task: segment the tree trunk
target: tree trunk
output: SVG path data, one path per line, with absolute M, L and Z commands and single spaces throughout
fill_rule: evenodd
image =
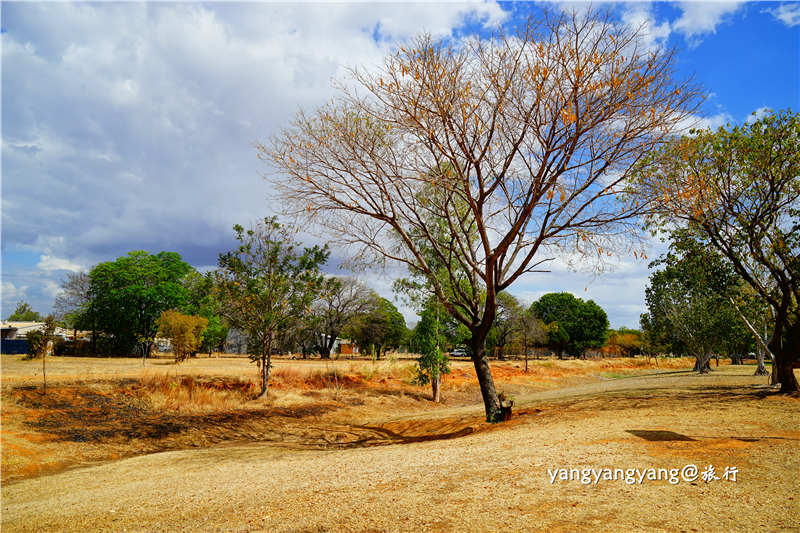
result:
M 769 374 L 765 366 L 765 350 L 760 346 L 758 346 L 757 351 L 757 368 L 754 375 L 759 376 L 765 376 Z
M 432 394 L 433 402 L 440 403 L 440 388 L 441 384 L 440 382 L 441 378 L 439 373 L 437 373 L 431 378 L 432 390 Z
M 701 374 L 705 374 L 710 372 L 710 356 L 706 354 L 701 355 L 696 355 L 695 357 L 696 361 L 693 370 Z
M 43 353 L 42 351 L 42 360 L 43 382 L 43 394 L 46 394 L 46 365 L 45 363 L 47 355 L 48 347 L 46 343 Z
M 491 423 L 502 422 L 502 412 L 500 402 L 494 384 L 485 350 L 485 338 L 487 332 L 473 331 L 470 346 L 472 353 L 472 358 L 479 383 L 484 404 L 486 420 Z
M 261 387 L 259 398 L 263 398 L 267 395 L 268 387 L 268 383 L 271 366 L 271 345 L 270 338 L 262 342 L 262 351 L 260 363 Z
M 797 348 L 800 340 L 798 332 L 793 330 L 800 329 L 800 323 L 798 326 L 789 330 L 785 341 L 781 347 L 781 338 L 777 339 L 773 338 L 773 345 L 770 346 L 772 352 L 775 356 L 774 364 L 777 381 L 780 385 L 780 393 L 793 393 L 798 391 L 798 382 L 793 370 L 793 366 L 795 356 L 798 352 Z
M 527 375 L 528 371 L 528 359 L 529 359 L 528 355 L 528 351 L 527 344 L 524 349 L 525 363 L 525 372 Z

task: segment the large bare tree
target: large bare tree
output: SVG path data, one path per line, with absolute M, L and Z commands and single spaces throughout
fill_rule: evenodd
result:
M 561 250 L 596 262 L 624 238 L 640 233 L 634 219 L 648 207 L 626 197 L 629 168 L 691 115 L 696 108 L 697 90 L 689 81 L 674 80 L 673 52 L 647 49 L 641 30 L 616 23 L 607 12 L 547 13 L 514 35 L 498 34 L 491 38 L 439 42 L 425 35 L 387 57 L 381 68 L 352 70 L 352 83 L 340 86 L 337 98 L 312 113 L 301 112 L 271 143 L 259 146 L 259 155 L 277 168 L 272 178 L 289 209 L 359 250 L 358 257 L 400 261 L 414 274 L 425 276 L 447 312 L 470 329 L 472 356 L 482 393 L 487 420 L 499 421 L 501 410 L 483 344 L 496 315 L 496 295 L 528 272 L 541 271 Z

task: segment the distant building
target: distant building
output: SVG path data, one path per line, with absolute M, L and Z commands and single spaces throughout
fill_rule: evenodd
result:
M 224 344 L 224 349 L 225 353 L 245 354 L 247 351 L 248 339 L 245 333 L 240 330 L 234 328 L 230 328 Z
M 357 345 L 352 341 L 348 339 L 337 338 L 334 344 L 333 351 L 338 354 L 343 355 L 354 355 L 359 353 L 359 349 Z

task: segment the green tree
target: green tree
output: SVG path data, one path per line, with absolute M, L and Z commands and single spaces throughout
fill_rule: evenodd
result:
M 709 362 L 712 353 L 717 353 L 733 342 L 736 330 L 731 325 L 741 323 L 727 296 L 737 283 L 737 277 L 733 271 L 713 249 L 703 248 L 686 230 L 678 230 L 672 233 L 669 251 L 650 266 L 660 268 L 651 274 L 645 296 L 652 327 L 662 332 L 662 337 L 667 340 L 672 350 L 681 353 L 689 353 L 696 358 L 695 370 L 704 373 L 710 369 Z
M 24 301 L 18 302 L 14 311 L 8 318 L 7 320 L 12 321 L 39 322 L 43 320 L 41 315 L 38 312 L 34 311 L 28 303 Z
M 256 348 L 250 358 L 259 364 L 261 397 L 267 394 L 272 352 L 277 347 L 280 336 L 291 324 L 309 312 L 311 303 L 317 298 L 323 279 L 319 269 L 327 260 L 329 253 L 327 247 L 316 246 L 300 250 L 300 244 L 293 240 L 294 229 L 278 223 L 276 217 L 269 217 L 251 229 L 245 230 L 240 224 L 233 227 L 240 245 L 236 249 L 219 255 L 219 268 L 214 274 L 216 287 L 223 314 L 230 325 L 246 333 Z
M 97 265 L 90 271 L 90 309 L 98 330 L 104 332 L 112 342 L 111 347 L 114 352 L 127 354 L 138 348 L 144 362 L 151 351 L 158 327 L 157 320 L 163 311 L 180 307 L 186 302 L 187 292 L 181 281 L 191 269 L 190 265 L 183 261 L 178 253 L 163 251 L 153 255 L 145 251 L 132 251 L 112 262 L 105 262 Z
M 421 385 L 432 384 L 432 400 L 438 404 L 441 400 L 441 375 L 450 373 L 449 358 L 441 349 L 442 335 L 439 330 L 439 315 L 438 302 L 433 302 L 421 313 L 421 319 L 415 327 L 411 335 L 410 342 L 415 352 L 419 353 L 416 382 Z
M 181 309 L 185 314 L 203 317 L 208 322 L 198 351 L 206 352 L 210 354 L 214 351 L 221 351 L 227 337 L 229 328 L 223 319 L 221 312 L 221 304 L 217 299 L 214 289 L 214 281 L 212 273 L 201 274 L 192 268 L 181 281 L 187 292 L 186 302 Z
M 345 334 L 354 340 L 362 350 L 370 349 L 378 359 L 388 350 L 400 347 L 408 337 L 408 332 L 403 315 L 399 312 L 393 303 L 386 299 L 375 295 L 369 311 L 357 315 L 353 318 L 345 329 Z
M 587 349 L 601 347 L 605 341 L 609 323 L 606 312 L 592 300 L 584 301 L 568 293 L 548 293 L 532 304 L 531 308 L 542 321 L 548 324 L 548 342 L 561 359 L 565 351 L 570 355 L 577 356 L 583 355 Z M 552 326 L 557 323 L 557 327 Z
M 718 251 L 771 308 L 774 315 L 768 347 L 775 358 L 776 372 L 783 393 L 798 391 L 798 383 L 792 369 L 800 351 L 800 201 L 800 115 L 787 110 L 769 114 L 742 126 L 722 127 L 715 131 L 700 131 L 668 143 L 638 165 L 638 182 L 634 190 L 642 201 L 657 202 L 652 222 L 662 227 L 687 226 L 703 245 Z
M 550 349 L 555 351 L 559 358 L 559 359 L 563 359 L 563 354 L 566 350 L 570 341 L 570 337 L 566 328 L 560 325 L 556 320 L 546 325 L 547 338 L 547 344 Z
M 208 320 L 201 316 L 186 315 L 174 310 L 163 311 L 157 322 L 159 335 L 170 339 L 172 349 L 176 362 L 181 362 L 198 351 L 203 341 L 203 335 L 208 325 Z

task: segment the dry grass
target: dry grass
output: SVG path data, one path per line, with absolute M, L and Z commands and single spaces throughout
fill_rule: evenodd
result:
M 146 453 L 241 440 L 282 441 L 281 423 L 293 446 L 324 447 L 324 435 L 330 426 L 334 433 L 354 423 L 380 425 L 391 419 L 413 418 L 442 412 L 442 408 L 467 410 L 481 399 L 471 362 L 456 361 L 443 384 L 444 405 L 438 406 L 429 401 L 429 389 L 411 384 L 415 364 L 411 360 L 361 361 L 275 361 L 268 398 L 257 399 L 258 383 L 256 368 L 245 358 L 198 358 L 176 366 L 169 361 L 151 360 L 144 369 L 136 359 L 52 358 L 49 364 L 49 393 L 41 396 L 37 374 L 39 366 L 18 356 L 3 356 L 2 455 L 4 481 L 27 478 L 83 464 Z M 529 374 L 524 373 L 521 361 L 498 362 L 492 366 L 499 387 L 512 396 L 603 379 L 602 373 L 608 368 L 637 373 L 642 362 L 618 359 L 586 361 L 531 361 Z M 307 439 L 292 428 L 310 413 L 323 421 L 318 432 L 310 432 Z M 363 438 L 363 430 L 349 431 L 353 438 L 335 437 L 338 446 Z M 74 379 L 83 364 L 87 369 L 81 379 Z M 370 442 L 391 442 L 371 435 Z
M 773 394 L 749 367 L 722 366 L 705 377 L 688 372 L 694 360 L 617 359 L 579 361 L 531 360 L 528 374 L 520 360 L 492 364 L 497 387 L 515 396 L 516 416 L 509 424 L 489 425 L 482 420 L 479 391 L 470 362 L 456 361 L 444 384 L 445 405 L 430 403 L 428 389 L 408 384 L 413 361 L 276 361 L 268 399 L 258 399 L 255 365 L 233 358 L 191 360 L 181 365 L 150 365 L 143 370 L 137 361 L 109 361 L 106 369 L 96 360 L 52 358 L 54 380 L 45 397 L 38 388 L 35 363 L 3 355 L 2 434 L 3 530 L 135 529 L 144 530 L 387 531 L 542 530 L 684 531 L 787 530 L 799 510 L 795 499 L 767 515 L 748 501 L 774 501 L 796 490 L 800 436 L 798 399 Z M 689 462 L 738 465 L 743 477 L 742 484 L 664 485 L 550 485 L 545 474 L 547 466 L 678 466 Z M 687 439 L 654 441 L 640 435 L 679 434 Z M 82 362 L 93 367 L 89 376 L 75 380 Z M 702 513 L 692 510 L 702 501 Z
M 258 387 L 255 382 L 239 378 L 227 379 L 210 379 L 202 380 L 191 376 L 173 377 L 163 374 L 144 377 L 141 381 L 140 398 L 147 402 L 150 409 L 157 411 L 175 411 L 185 413 L 191 413 L 221 411 L 228 411 L 237 409 L 258 393 Z
M 153 454 L 3 485 L 3 530 L 293 531 L 796 531 L 800 430 L 800 399 L 775 394 L 747 367 L 725 366 L 704 377 L 677 369 L 616 379 L 597 379 L 565 389 L 533 388 L 519 397 L 518 415 L 510 423 L 491 426 L 482 422 L 479 408 L 472 404 L 428 408 L 429 403 L 406 396 L 367 395 L 365 406 L 331 402 L 326 389 L 284 390 L 277 393 L 318 399 L 317 411 L 263 406 L 264 416 L 255 425 L 256 410 L 236 419 L 209 418 L 229 437 L 251 422 L 240 443 Z M 677 468 L 689 463 L 739 468 L 739 482 L 685 483 L 649 482 L 631 485 L 616 481 L 585 486 L 577 482 L 549 483 L 548 467 Z M 199 432 L 203 417 L 195 416 L 180 438 L 209 438 L 211 425 Z M 375 416 L 384 408 L 383 423 L 355 423 L 368 412 Z M 341 394 L 371 392 L 371 380 Z M 113 384 L 102 384 L 95 391 L 113 393 Z M 618 371 L 597 364 L 600 372 Z M 506 370 L 516 379 L 514 363 Z M 550 370 L 563 369 L 559 361 Z

